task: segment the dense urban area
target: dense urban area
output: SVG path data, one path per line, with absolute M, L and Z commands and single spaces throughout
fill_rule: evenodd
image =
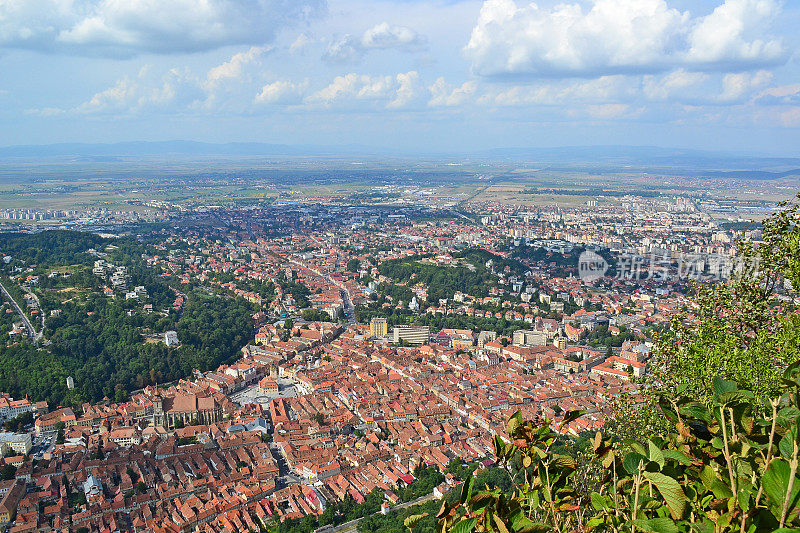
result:
M 401 518 L 422 508 L 433 521 L 440 502 L 476 470 L 478 481 L 508 487 L 507 472 L 495 466 L 495 435 L 505 435 L 508 418 L 518 410 L 525 419 L 549 419 L 555 432 L 579 440 L 603 428 L 620 402 L 636 405 L 656 336 L 686 309 L 692 283 L 727 279 L 736 269 L 733 255 L 736 238 L 760 238 L 760 223 L 749 221 L 771 211 L 768 202 L 721 202 L 710 197 L 589 189 L 569 204 L 516 202 L 525 192 L 498 197 L 445 195 L 420 187 L 384 186 L 343 199 L 296 195 L 243 205 L 194 205 L 155 200 L 132 209 L 6 209 L 0 212 L 5 233 L 0 234 L 0 419 L 5 427 L 0 434 L 0 525 L 15 533 L 42 531 L 403 531 Z

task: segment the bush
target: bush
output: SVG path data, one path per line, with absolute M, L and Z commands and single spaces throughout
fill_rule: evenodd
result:
M 782 376 L 782 395 L 770 400 L 771 412 L 762 417 L 754 407 L 754 393 L 739 389 L 735 382 L 715 377 L 710 407 L 678 392 L 677 399 L 663 398 L 660 411 L 676 429 L 643 442 L 607 440 L 599 431 L 593 440 L 594 464 L 603 474 L 597 490 L 588 493 L 579 491 L 580 477 L 575 458 L 552 451 L 561 435 L 552 430 L 550 420 L 523 420 L 519 412 L 511 417 L 507 427 L 508 439 L 495 438 L 496 461 L 512 475 L 513 489 L 509 492 L 494 487 L 473 493 L 475 484 L 471 476 L 463 485 L 460 501 L 444 504 L 437 516 L 440 531 L 465 533 L 473 531 L 522 532 L 591 530 L 598 531 L 710 532 L 715 531 L 765 532 L 800 527 L 800 480 L 797 472 L 800 459 L 800 361 L 789 366 Z M 560 427 L 582 415 L 578 411 L 567 412 Z

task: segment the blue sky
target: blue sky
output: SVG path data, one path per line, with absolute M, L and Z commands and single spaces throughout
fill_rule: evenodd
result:
M 561 2 L 510 0 L 421 1 L 343 0 L 0 0 L 0 141 L 1 145 L 184 139 L 213 142 L 248 141 L 296 144 L 361 144 L 410 150 L 466 150 L 496 147 L 625 144 L 800 155 L 800 0 L 566 0 Z

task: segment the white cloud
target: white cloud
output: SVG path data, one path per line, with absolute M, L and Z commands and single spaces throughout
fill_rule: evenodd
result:
M 302 100 L 302 96 L 306 89 L 308 84 L 307 82 L 299 83 L 283 80 L 279 80 L 263 86 L 259 93 L 255 98 L 254 102 L 258 104 L 274 105 L 279 104 L 299 104 Z
M 687 54 L 687 61 L 707 65 L 731 66 L 737 68 L 760 66 L 774 63 L 784 57 L 783 46 L 779 40 L 764 37 L 765 30 L 780 12 L 780 4 L 775 0 L 727 0 L 710 14 L 700 19 L 692 30 L 689 39 L 690 47 Z
M 629 117 L 633 117 L 637 116 L 643 112 L 643 108 L 632 110 L 628 104 L 619 104 L 614 104 L 590 105 L 586 107 L 586 112 L 591 116 L 595 118 L 606 119 Z
M 359 37 L 347 34 L 330 42 L 324 55 L 325 59 L 336 62 L 354 62 L 362 58 L 367 51 L 375 49 L 388 49 L 393 48 L 408 51 L 413 51 L 421 48 L 425 42 L 425 38 L 412 29 L 407 27 L 390 25 L 386 21 L 368 29 Z
M 642 89 L 644 94 L 648 99 L 655 100 L 666 100 L 672 96 L 677 92 L 697 85 L 707 80 L 709 76 L 705 73 L 693 72 L 689 72 L 683 69 L 679 69 L 661 77 L 649 75 L 643 76 Z
M 305 51 L 307 47 L 315 42 L 315 40 L 312 36 L 305 32 L 301 32 L 298 36 L 289 47 L 289 51 L 292 53 L 301 53 Z
M 138 112 L 145 108 L 165 106 L 175 100 L 177 88 L 174 77 L 165 79 L 161 85 L 152 86 L 135 79 L 126 76 L 119 80 L 114 86 L 95 94 L 86 102 L 77 107 L 73 111 L 80 114 L 89 114 L 113 112 Z
M 267 47 L 255 47 L 255 46 L 246 51 L 234 54 L 229 60 L 209 70 L 206 77 L 206 86 L 212 88 L 228 80 L 237 80 L 242 77 L 245 67 L 259 59 L 270 49 Z
M 616 73 L 651 73 L 685 67 L 695 69 L 719 69 L 728 66 L 751 67 L 773 63 L 784 56 L 780 41 L 763 37 L 768 30 L 771 19 L 779 9 L 778 0 L 727 0 L 708 16 L 696 19 L 669 6 L 666 0 L 590 0 L 588 10 L 578 3 L 561 3 L 550 9 L 541 8 L 534 3 L 521 6 L 514 0 L 485 0 L 465 51 L 476 73 L 486 76 L 590 77 Z
M 397 108 L 405 106 L 416 96 L 416 87 L 418 76 L 416 70 L 394 76 L 374 76 L 352 73 L 337 77 L 327 86 L 319 90 L 306 98 L 306 103 L 329 107 L 335 104 L 344 104 L 355 101 L 364 101 L 385 102 L 385 108 Z
M 518 85 L 498 91 L 490 91 L 482 95 L 478 100 L 482 104 L 501 106 L 553 105 L 575 102 L 594 103 L 602 103 L 622 97 L 629 91 L 630 81 L 623 76 L 603 76 L 594 80 L 566 83 L 557 80 L 547 83 L 532 85 Z
M 795 84 L 791 85 L 786 85 L 768 88 L 760 92 L 755 99 L 755 102 L 764 105 L 793 105 L 800 104 L 800 84 Z
M 730 73 L 725 75 L 722 80 L 723 92 L 717 99 L 726 102 L 730 102 L 738 100 L 747 95 L 754 89 L 762 87 L 772 80 L 772 73 L 763 70 L 752 74 L 747 72 L 739 73 Z
M 429 87 L 432 97 L 428 103 L 429 106 L 436 107 L 442 106 L 449 107 L 461 105 L 467 101 L 475 92 L 477 88 L 477 84 L 473 81 L 464 82 L 460 87 L 454 87 L 448 84 L 443 77 L 440 77 Z
M 396 76 L 396 80 L 398 85 L 395 98 L 386 106 L 389 108 L 401 108 L 406 106 L 414 100 L 419 95 L 419 74 L 415 71 L 411 71 L 406 73 L 401 73 Z
M 415 48 L 424 44 L 425 39 L 412 29 L 407 27 L 390 25 L 385 21 L 365 31 L 361 39 L 361 45 L 365 48 Z
M 272 40 L 277 30 L 325 10 L 325 0 L 171 0 L 163 2 L 148 0 L 0 0 L 0 46 L 89 55 L 129 57 L 144 53 L 186 53 L 210 50 L 229 45 L 260 45 Z
M 330 42 L 323 56 L 324 60 L 340 63 L 346 63 L 355 62 L 363 56 L 364 50 L 356 38 L 349 34 L 347 34 Z

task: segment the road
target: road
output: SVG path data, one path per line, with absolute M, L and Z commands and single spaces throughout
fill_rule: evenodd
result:
M 0 281 L 0 289 L 5 297 L 11 304 L 22 319 L 25 326 L 28 332 L 28 336 L 36 343 L 42 338 L 42 332 L 37 332 L 28 318 L 20 306 L 7 290 L 4 285 Z M 41 314 L 41 307 L 40 312 Z
M 336 533 L 349 533 L 357 531 L 357 524 L 364 518 L 359 518 L 335 527 L 332 531 Z M 424 503 L 434 498 L 433 494 L 429 494 L 411 501 L 399 504 L 391 508 L 391 511 L 399 510 L 408 507 Z
M 288 259 L 288 261 L 302 268 L 304 268 L 314 273 L 323 278 L 328 282 L 338 287 L 340 290 L 342 296 L 344 307 L 344 315 L 348 320 L 348 324 L 353 324 L 355 320 L 354 308 L 349 291 L 344 284 L 334 279 L 329 275 L 323 273 L 316 269 L 307 266 L 293 259 Z

